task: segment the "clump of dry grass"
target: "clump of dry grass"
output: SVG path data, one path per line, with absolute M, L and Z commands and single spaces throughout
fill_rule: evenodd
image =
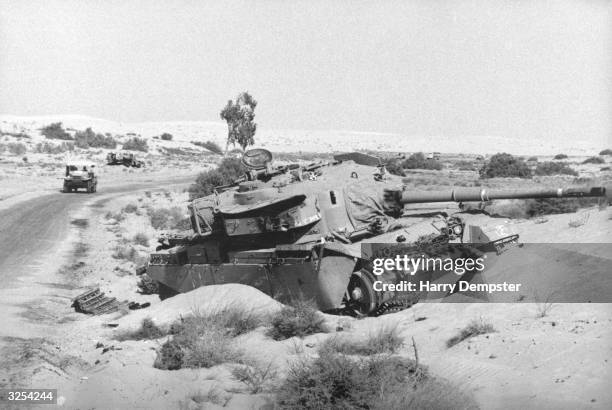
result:
M 398 331 L 397 326 L 382 327 L 376 331 L 371 333 L 365 338 L 358 338 L 348 335 L 331 337 L 325 340 L 318 351 L 338 353 L 353 355 L 372 355 L 386 353 L 394 353 L 401 348 L 404 343 Z
M 454 163 L 454 167 L 462 171 L 477 171 L 477 169 L 473 161 L 463 160 L 458 160 Z
M 573 169 L 566 164 L 561 162 L 547 161 L 548 162 L 539 163 L 535 169 L 534 174 L 539 176 L 552 175 L 569 175 L 578 176 L 578 172 Z
M 112 220 L 111 219 L 116 221 L 119 222 L 123 221 L 125 218 L 125 214 L 121 212 L 118 212 L 114 213 L 110 211 L 105 214 L 105 219 L 110 220 Z
M 324 332 L 323 325 L 324 319 L 318 310 L 314 307 L 314 303 L 310 301 L 298 300 L 293 303 L 293 305 L 284 307 L 276 314 L 271 319 L 271 327 L 267 334 L 275 340 L 282 340 L 297 336 L 297 338 L 316 333 Z
M 276 369 L 271 362 L 264 366 L 257 363 L 251 363 L 248 365 L 242 365 L 232 368 L 232 376 L 247 386 L 248 390 L 250 394 L 256 394 L 268 389 L 271 383 L 275 378 L 277 374 Z
M 131 245 L 125 244 L 121 244 L 116 246 L 114 253 L 112 255 L 113 258 L 118 259 L 122 259 L 130 261 L 135 263 L 138 261 L 139 257 L 138 251 Z
M 129 204 L 122 208 L 121 212 L 124 213 L 136 213 L 136 212 L 138 209 L 137 205 L 133 204 Z
M 166 336 L 167 332 L 163 330 L 155 324 L 151 318 L 145 318 L 141 323 L 141 327 L 133 331 L 128 331 L 119 333 L 115 338 L 120 341 L 131 340 L 148 340 L 157 339 Z
M 148 208 L 148 213 L 152 227 L 159 230 L 166 229 L 171 229 L 184 230 L 190 228 L 189 218 L 185 217 L 185 211 L 179 207 L 173 207 L 171 208 Z
M 536 318 L 542 318 L 547 316 L 549 312 L 552 308 L 554 304 L 551 300 L 556 292 L 549 292 L 543 301 L 536 290 L 534 293 L 534 298 L 536 305 L 537 312 L 536 314 Z
M 196 403 L 199 405 L 203 403 L 210 403 L 214 404 L 218 406 L 225 407 L 230 400 L 231 396 L 225 392 L 216 387 L 209 389 L 205 394 L 200 392 L 195 394 L 191 394 L 188 398 L 188 402 L 191 401 Z M 185 407 L 190 408 L 188 405 Z M 179 406 L 181 408 L 183 407 Z
M 492 324 L 491 324 L 481 319 L 479 320 L 474 320 L 471 322 L 456 335 L 449 339 L 446 344 L 448 348 L 452 347 L 457 344 L 465 340 L 475 336 L 488 333 L 492 333 L 496 331 Z
M 138 232 L 132 239 L 135 244 L 147 247 L 149 246 L 149 239 L 147 235 L 141 232 Z
M 459 389 L 448 381 L 437 378 L 429 378 L 415 385 L 413 389 L 407 390 L 396 384 L 387 389 L 383 390 L 378 402 L 374 404 L 373 410 L 417 410 L 421 409 L 454 410 L 458 409 L 469 410 L 477 410 L 479 407 L 474 398 Z
M 588 158 L 581 163 L 584 164 L 601 164 L 605 163 L 605 160 L 602 158 L 597 156 L 593 156 L 593 157 Z
M 183 318 L 171 325 L 169 332 L 174 336 L 164 344 L 159 351 L 154 366 L 160 369 L 174 370 L 182 368 L 197 368 L 204 367 L 208 368 L 220 364 L 230 362 L 239 363 L 243 361 L 243 353 L 234 342 L 233 338 L 241 334 L 247 333 L 263 323 L 264 318 L 239 308 L 225 308 L 217 311 L 205 314 L 197 311 L 191 316 Z
M 276 406 L 282 409 L 350 409 L 354 408 L 369 409 L 462 408 L 477 408 L 473 400 L 459 391 L 456 387 L 430 376 L 426 368 L 417 366 L 415 362 L 407 358 L 385 355 L 378 355 L 359 359 L 349 356 L 326 352 L 311 360 L 303 359 L 290 364 L 287 377 L 277 389 Z M 444 394 L 431 394 L 435 392 Z

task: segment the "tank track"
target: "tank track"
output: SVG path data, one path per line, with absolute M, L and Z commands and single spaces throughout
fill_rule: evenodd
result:
M 398 312 L 409 308 L 413 305 L 417 303 L 419 299 L 418 295 L 415 297 L 405 297 L 401 298 L 397 297 L 390 301 L 385 302 L 378 306 L 376 310 L 370 314 L 373 316 L 379 316 L 384 314 Z

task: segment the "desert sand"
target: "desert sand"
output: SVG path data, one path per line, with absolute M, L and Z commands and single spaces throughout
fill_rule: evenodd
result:
M 121 140 L 131 133 L 147 138 L 152 149 L 143 156 L 148 165 L 142 169 L 104 166 L 105 149 L 58 155 L 27 153 L 27 164 L 20 156 L 2 154 L 0 210 L 8 215 L 34 201 L 58 196 L 63 162 L 74 156 L 100 162 L 100 193 L 77 202 L 50 232 L 37 260 L 3 266 L 2 311 L 0 387 L 57 388 L 62 408 L 120 408 L 221 408 L 216 404 L 193 399 L 213 389 L 221 393 L 226 408 L 258 408 L 270 402 L 270 393 L 252 394 L 232 376 L 230 363 L 207 369 L 160 370 L 153 367 L 156 351 L 166 339 L 118 342 L 117 333 L 137 328 L 145 317 L 163 327 L 191 312 L 236 304 L 259 312 L 274 313 L 281 305 L 263 293 L 244 285 L 222 285 L 203 288 L 162 301 L 155 295 L 139 295 L 135 269 L 156 246 L 156 238 L 163 230 L 152 227 L 147 209 L 167 208 L 186 211 L 188 181 L 219 159 L 189 141 L 209 139 L 223 145 L 225 126 L 219 123 L 168 123 L 122 124 L 76 116 L 25 118 L 0 116 L 1 131 L 32 135 L 27 148 L 45 139 L 35 129 L 61 119 L 65 127 L 113 133 Z M 277 342 L 268 337 L 264 326 L 240 337 L 240 344 L 250 358 L 261 363 L 273 363 L 281 377 L 291 361 L 316 353 L 317 346 L 336 332 L 361 337 L 387 325 L 398 326 L 405 343 L 399 354 L 413 359 L 412 337 L 417 344 L 420 359 L 436 376 L 446 379 L 473 396 L 481 408 L 568 408 L 612 408 L 612 393 L 608 386 L 612 373 L 612 307 L 608 304 L 552 304 L 542 318 L 539 304 L 420 303 L 404 311 L 366 319 L 325 315 L 325 325 L 329 332 Z M 261 131 L 256 144 L 276 152 L 325 152 L 338 148 L 409 152 L 432 149 L 432 141 L 395 135 L 342 132 Z M 573 214 L 549 215 L 544 219 L 511 219 L 523 242 L 580 243 L 609 243 L 612 239 L 612 219 L 607 208 L 590 207 Z M 505 151 L 551 158 L 555 153 L 566 152 L 582 177 L 597 182 L 610 180 L 610 171 L 600 171 L 601 166 L 579 165 L 582 159 L 604 149 L 577 143 L 570 147 L 494 138 L 473 137 L 481 142 L 470 156 Z M 151 302 L 151 307 L 136 311 L 123 311 L 91 317 L 74 311 L 70 300 L 92 284 L 122 301 Z M 476 336 L 448 349 L 445 342 L 473 319 L 484 319 L 495 327 L 494 333 Z M 410 176 L 422 180 L 420 189 L 431 189 L 444 181 L 449 183 L 478 176 L 447 169 L 438 173 L 415 173 Z M 467 143 L 438 138 L 435 151 L 459 154 Z M 179 158 L 163 154 L 165 147 L 194 150 Z M 151 138 L 164 132 L 172 133 L 174 141 L 163 141 Z M 524 181 L 493 181 L 497 184 L 520 184 Z M 298 149 L 295 141 L 309 139 Z M 126 249 L 131 251 L 129 258 L 121 256 Z M 148 240 L 135 241 L 137 234 Z

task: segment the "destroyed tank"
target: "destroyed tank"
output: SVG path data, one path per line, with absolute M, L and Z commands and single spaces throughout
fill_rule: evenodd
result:
M 333 160 L 305 165 L 294 164 L 272 167 L 272 153 L 262 149 L 246 151 L 243 157 L 244 175 L 232 184 L 218 187 L 212 195 L 191 201 L 188 205 L 193 232 L 188 235 L 163 236 L 156 252 L 151 255 L 146 268 L 147 276 L 158 282 L 162 298 L 190 291 L 201 286 L 231 283 L 246 284 L 282 301 L 298 298 L 313 299 L 321 311 L 365 315 L 378 315 L 388 311 L 407 308 L 423 296 L 418 292 L 375 290 L 374 282 L 378 279 L 372 272 L 372 256 L 382 250 L 386 257 L 415 252 L 428 255 L 465 256 L 466 252 L 499 254 L 507 247 L 518 243 L 518 236 L 507 223 L 488 217 L 478 219 L 472 211 L 467 211 L 463 204 L 501 199 L 596 197 L 605 196 L 605 187 L 583 188 L 496 190 L 472 188 L 416 192 L 402 186 L 401 178 L 387 174 L 379 159 L 362 153 L 336 155 Z M 384 280 L 399 283 L 405 276 L 395 272 Z M 436 280 L 457 280 L 458 276 L 442 279 L 439 271 L 429 275 Z M 416 204 L 416 209 L 408 209 L 407 204 Z M 394 245 L 380 248 L 380 244 Z

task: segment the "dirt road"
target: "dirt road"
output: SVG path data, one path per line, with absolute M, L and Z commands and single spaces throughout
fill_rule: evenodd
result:
M 50 321 L 25 320 L 24 315 L 30 315 L 28 319 L 37 319 L 30 316 L 44 300 L 50 301 L 57 294 L 53 291 L 65 286 L 56 273 L 66 255 L 72 250 L 74 231 L 80 219 L 84 218 L 96 207 L 122 193 L 167 188 L 185 187 L 195 179 L 193 174 L 170 179 L 162 180 L 144 179 L 140 182 L 124 184 L 117 180 L 113 186 L 101 186 L 98 192 L 94 194 L 79 193 L 69 194 L 55 193 L 29 199 L 0 210 L 0 322 L 4 324 L 0 329 L 0 348 L 6 340 L 13 338 L 28 338 L 34 335 L 44 335 Z

